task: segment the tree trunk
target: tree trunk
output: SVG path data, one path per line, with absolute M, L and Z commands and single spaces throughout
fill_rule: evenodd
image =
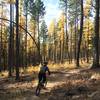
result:
M 2 33 L 3 29 L 3 26 L 2 25 L 3 21 L 1 19 L 1 30 L 0 34 L 1 32 L 0 40 L 1 38 L 0 43 L 1 41 L 0 46 L 0 73 L 2 71 L 3 67 L 2 63 L 3 59 L 2 55 L 3 51 L 3 40 L 2 42 L 3 36 L 3 31 Z M 1 17 L 3 17 L 3 4 L 0 6 L 2 6 L 2 10 Z
M 78 9 L 77 11 L 78 7 L 76 2 L 76 9 L 75 7 L 76 12 L 75 17 L 75 41 L 74 54 L 74 59 L 76 63 L 77 55 L 77 39 L 78 27 Z
M 19 23 L 19 0 L 16 0 L 16 80 L 19 80 L 19 67 L 20 65 L 19 60 L 20 56 L 19 49 L 20 44 L 19 31 L 19 25 L 18 27 Z
M 27 16 L 27 3 L 26 6 L 26 29 L 25 42 L 25 67 L 27 67 L 27 19 L 28 21 Z
M 15 44 L 14 37 L 14 23 L 12 23 L 12 51 L 13 59 L 13 63 L 12 72 L 14 72 L 15 60 L 14 54 L 15 56 L 14 47 L 15 47 L 14 42 Z M 16 5 L 11 5 L 13 6 L 12 9 L 12 21 L 14 21 L 14 6 Z
M 77 39 L 77 34 L 76 36 L 77 32 L 76 24 L 77 22 L 75 18 L 75 35 L 74 42 L 75 40 L 74 49 L 74 59 L 76 62 L 76 42 L 77 44 L 76 40 L 77 41 L 76 37 Z
M 81 0 L 81 16 L 80 27 L 80 31 L 78 43 L 77 54 L 77 59 L 76 66 L 79 67 L 80 66 L 79 62 L 80 52 L 80 48 L 82 40 L 83 30 L 83 21 L 84 17 L 83 10 L 83 0 Z
M 12 48 L 13 38 L 13 34 L 12 27 L 13 29 L 12 25 L 12 21 L 11 23 L 12 19 L 12 4 L 10 4 L 10 33 L 9 40 L 8 53 L 8 63 L 9 73 L 9 77 L 12 76 L 12 71 L 13 63 L 12 59 L 13 61 L 13 56 L 12 54 L 13 50 L 12 52 L 13 46 Z
M 66 55 L 67 59 L 70 59 L 68 47 L 68 34 L 67 30 L 68 24 L 67 26 L 68 23 L 67 16 L 68 18 L 67 13 L 68 13 L 67 8 L 68 10 L 67 5 L 67 0 L 65 1 L 66 3 L 65 11 L 66 23 L 66 32 L 65 30 L 66 34 Z
M 39 14 L 38 16 L 38 22 L 37 20 L 38 28 L 38 48 L 39 52 L 38 50 L 39 54 L 39 58 L 38 56 L 39 62 L 39 63 L 42 62 L 42 58 L 40 48 L 40 40 L 39 27 Z
M 1 72 L 3 68 L 2 65 L 2 58 L 3 60 L 2 55 L 2 23 L 1 26 L 1 30 L 0 34 L 1 32 L 0 41 L 0 72 Z
M 96 9 L 95 23 L 95 31 L 94 44 L 94 55 L 92 68 L 99 67 L 100 66 L 99 63 L 99 8 L 100 0 L 95 0 L 96 6 L 95 5 Z

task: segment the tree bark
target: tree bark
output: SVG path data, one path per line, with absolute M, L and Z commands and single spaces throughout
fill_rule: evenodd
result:
M 13 29 L 12 24 L 12 22 L 10 22 L 10 33 L 9 40 L 8 53 L 8 63 L 9 73 L 9 77 L 13 76 L 12 75 L 12 71 L 13 63 L 13 54 L 12 56 L 13 52 L 12 54 L 13 50 L 12 52 L 13 46 L 12 48 L 13 38 L 13 34 L 12 27 Z M 12 4 L 10 4 L 10 21 L 12 21 Z
M 94 55 L 92 68 L 99 67 L 100 66 L 99 63 L 99 5 L 100 7 L 99 3 L 100 5 L 100 0 L 95 0 L 96 6 L 95 4 L 96 10 L 95 23 L 95 31 L 94 44 Z
M 26 29 L 25 42 L 25 67 L 27 67 L 27 19 L 28 21 L 27 16 L 27 4 L 25 5 L 26 7 Z
M 19 61 L 20 56 L 19 49 L 20 44 L 19 31 L 19 0 L 16 0 L 16 80 L 19 80 L 20 76 L 19 78 L 19 68 L 20 64 Z
M 80 66 L 79 62 L 80 52 L 80 48 L 82 40 L 83 30 L 83 21 L 84 17 L 83 10 L 83 0 L 81 0 L 81 16 L 80 27 L 80 31 L 78 43 L 77 54 L 77 59 L 76 66 L 79 67 Z
M 38 48 L 39 52 L 38 50 L 39 54 L 39 58 L 38 56 L 39 60 L 39 63 L 42 62 L 42 58 L 40 48 L 40 40 L 39 27 L 39 14 L 38 16 L 38 22 L 37 20 L 38 28 Z

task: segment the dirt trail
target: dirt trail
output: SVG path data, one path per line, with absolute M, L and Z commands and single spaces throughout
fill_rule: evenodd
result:
M 36 86 L 37 84 L 37 80 L 35 79 L 34 81 L 30 81 L 29 79 L 29 81 L 13 83 L 7 84 L 3 84 L 2 88 L 4 88 L 4 90 L 1 89 L 2 92 L 0 92 L 0 100 L 48 100 L 48 98 L 49 98 L 51 94 L 50 95 L 51 90 L 57 86 L 59 86 L 67 81 L 68 77 L 70 77 L 70 78 L 76 75 L 80 74 L 81 71 L 84 71 L 84 69 L 76 69 L 69 71 L 65 70 L 61 71 L 56 71 L 51 74 L 48 78 L 47 89 L 45 90 L 41 90 L 41 92 L 40 96 L 36 96 L 35 93 Z
M 25 100 L 30 100 L 28 99 L 33 100 L 48 100 L 48 98 L 50 94 L 49 94 L 51 90 L 55 87 L 64 83 L 65 83 L 66 77 L 71 76 L 73 74 L 79 73 L 80 71 L 80 69 L 77 69 L 72 71 L 66 72 L 67 71 L 54 72 L 50 75 L 52 76 L 47 77 L 49 78 L 47 85 L 47 89 L 45 90 L 41 90 L 41 92 L 40 96 L 35 96 L 35 92 L 33 89 L 33 95 L 28 96 L 23 98 L 24 97 L 22 97 L 18 99 Z M 37 83 L 37 80 L 33 86 L 34 87 L 36 87 Z

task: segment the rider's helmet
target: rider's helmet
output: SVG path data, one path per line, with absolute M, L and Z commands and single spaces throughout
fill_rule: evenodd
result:
M 44 65 L 45 66 L 49 63 L 46 61 L 43 63 Z

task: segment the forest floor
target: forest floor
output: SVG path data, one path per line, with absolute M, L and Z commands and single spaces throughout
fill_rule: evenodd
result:
M 33 71 L 34 72 L 29 72 L 24 74 L 24 73 L 21 74 L 21 78 L 19 82 L 14 80 L 15 78 L 16 77 L 9 78 L 2 75 L 2 79 L 0 75 L 0 100 L 100 100 L 100 68 L 96 69 L 83 68 L 75 69 L 71 69 L 71 70 L 64 68 L 66 67 L 61 67 L 61 68 L 54 70 L 53 68 L 52 73 L 48 78 L 47 89 L 45 90 L 41 90 L 41 92 L 39 96 L 37 96 L 35 95 L 35 91 L 37 84 L 37 72 Z

